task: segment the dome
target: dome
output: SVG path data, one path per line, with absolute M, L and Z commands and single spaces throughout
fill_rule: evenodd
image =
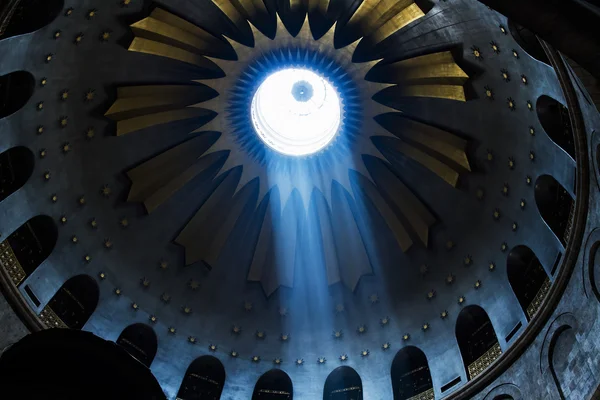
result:
M 30 332 L 47 328 L 80 329 L 117 344 L 153 373 L 168 399 L 355 399 L 528 398 L 544 389 L 550 398 L 576 390 L 565 379 L 575 367 L 566 361 L 583 356 L 598 310 L 594 260 L 598 175 L 595 131 L 600 115 L 569 60 L 518 23 L 477 2 L 375 1 L 314 1 L 210 0 L 199 2 L 88 1 L 83 5 L 47 0 L 43 13 L 34 11 L 38 1 L 28 0 L 15 7 L 0 39 L 0 165 L 0 282 L 4 296 Z M 522 374 L 534 369 L 537 382 L 550 382 L 534 387 Z M 586 364 L 590 387 L 596 388 L 594 370 Z

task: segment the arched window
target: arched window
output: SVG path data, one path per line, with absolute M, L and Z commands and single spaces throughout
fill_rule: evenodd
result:
M 253 393 L 252 400 L 291 400 L 293 397 L 293 388 L 291 378 L 284 372 L 277 369 L 272 369 L 261 376 L 255 386 Z
M 536 35 L 528 29 L 511 20 L 508 20 L 508 28 L 513 38 L 523 50 L 535 59 L 544 63 L 550 65 L 548 58 L 539 41 Z
M 49 216 L 36 216 L 25 223 L 2 242 L 0 242 L 0 263 L 10 275 L 13 282 L 17 286 L 33 273 L 38 266 L 48 257 L 54 248 L 57 240 L 58 232 L 55 222 Z
M 353 368 L 345 366 L 337 368 L 331 372 L 325 382 L 324 389 L 323 400 L 363 400 L 363 394 L 362 381 L 358 373 Z
M 64 0 L 21 0 L 17 2 L 15 7 L 9 11 L 9 21 L 5 29 L 0 28 L 0 40 L 10 37 L 27 33 L 33 32 L 47 25 L 56 18 L 64 6 Z
M 99 289 L 95 280 L 87 275 L 78 275 L 67 280 L 60 288 L 40 314 L 40 318 L 48 328 L 61 328 L 82 329 L 85 324 L 93 313 L 98 303 L 99 297 Z
M 226 376 L 225 370 L 222 364 L 217 358 L 210 356 L 203 356 L 196 359 L 189 365 L 177 395 L 177 400 L 219 400 L 223 389 Z
M 7 117 L 20 109 L 25 105 L 32 95 L 34 90 L 35 82 L 33 75 L 25 71 L 17 71 L 4 75 L 0 76 L 0 118 Z
M 32 152 L 25 147 L 14 147 L 4 152 L 0 153 L 0 202 L 15 192 L 25 184 L 32 174 L 34 166 L 34 156 Z
M 493 327 L 487 313 L 480 307 L 476 305 L 471 305 L 463 309 L 458 316 L 456 324 L 456 337 L 469 380 L 474 378 L 482 372 L 498 358 L 501 353 L 501 349 Z
M 550 281 L 548 276 L 539 260 L 531 249 L 526 246 L 521 245 L 513 248 L 508 255 L 507 264 L 507 270 L 508 280 L 529 322 L 539 309 L 550 287 Z
M 434 394 L 430 370 L 428 364 L 425 354 L 419 348 L 412 346 L 408 346 L 398 351 L 392 363 L 391 374 L 394 400 L 404 400 L 416 398 L 423 399 L 434 399 Z
M 564 106 L 559 102 L 549 96 L 543 95 L 538 98 L 536 105 L 537 116 L 545 132 L 547 133 L 551 140 L 564 150 L 575 160 L 574 136 L 569 116 L 568 108 Z
M 535 187 L 535 201 L 542 218 L 565 247 L 569 239 L 571 230 L 574 210 L 574 203 L 573 199 L 570 195 L 558 181 L 551 176 L 547 175 L 542 175 L 536 180 Z
M 116 343 L 122 347 L 131 355 L 147 367 L 149 368 L 157 352 L 157 337 L 153 329 L 148 325 L 141 323 L 136 323 L 125 328 L 120 335 Z

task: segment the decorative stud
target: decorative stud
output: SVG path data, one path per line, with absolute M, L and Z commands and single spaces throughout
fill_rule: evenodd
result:
M 445 278 L 446 284 L 452 284 L 455 280 L 455 279 L 454 275 L 450 273 L 446 278 L 446 280 Z
M 92 219 L 91 218 L 90 223 L 91 228 L 96 229 L 98 227 L 98 223 L 96 219 Z
M 280 335 L 280 339 L 282 342 L 286 342 L 290 339 L 290 335 L 286 333 Z
M 501 69 L 501 75 L 503 79 L 505 82 L 509 82 L 510 80 L 510 75 L 507 69 Z
M 494 41 L 493 41 L 489 43 L 494 53 L 499 54 L 500 52 L 500 48 L 496 42 Z
M 451 240 L 448 240 L 445 245 L 447 250 L 449 251 L 453 249 L 455 247 L 455 243 Z
M 166 304 L 170 302 L 171 298 L 171 296 L 166 292 L 164 292 L 161 296 L 160 298 L 162 302 Z
M 345 310 L 344 304 L 342 303 L 338 303 L 335 308 L 336 313 L 343 313 Z
M 296 358 L 295 364 L 298 366 L 302 366 L 304 364 L 304 360 L 301 358 L 297 359 Z
M 130 5 L 131 4 L 131 0 L 121 0 L 120 5 L 121 3 L 121 7 L 126 7 Z
M 464 304 L 464 303 L 466 300 L 465 296 L 459 296 L 458 300 L 458 304 L 460 305 Z
M 410 338 L 410 334 L 406 333 L 407 334 L 404 334 L 402 338 L 404 342 L 405 341 L 408 341 Z
M 521 75 L 521 80 L 523 84 L 527 85 L 528 83 L 528 77 L 527 79 L 526 75 L 522 74 L 524 75 Z
M 470 266 L 472 264 L 473 260 L 471 255 L 466 255 L 463 260 L 464 265 L 466 266 Z
M 139 310 L 139 306 L 136 302 L 132 302 L 131 305 L 132 309 L 136 311 Z
M 475 46 L 472 46 L 471 49 L 472 53 L 475 57 L 477 59 L 480 61 L 483 60 L 483 57 L 481 52 L 479 48 Z
M 386 342 L 382 344 L 382 350 L 384 350 L 385 351 L 390 349 L 391 345 L 389 342 Z
M 370 300 L 371 304 L 375 304 L 379 302 L 379 296 L 376 294 L 371 294 L 369 297 L 369 302 Z
M 63 33 L 59 30 L 58 30 L 54 32 L 53 37 L 55 39 L 59 39 L 61 37 L 61 33 Z
M 104 272 L 100 272 L 98 275 L 100 280 L 104 280 L 106 277 L 105 273 Z
M 535 155 L 534 151 L 530 151 L 529 153 L 529 157 L 530 161 L 535 161 Z
M 105 239 L 104 242 L 104 247 L 107 249 L 112 249 L 113 245 L 112 241 L 109 239 Z
M 504 241 L 501 245 L 501 251 L 504 252 L 508 249 L 508 244 L 505 242 Z
M 440 318 L 442 319 L 446 319 L 448 316 L 448 311 L 446 310 L 442 311 L 440 314 Z
M 256 355 L 252 357 L 252 362 L 257 363 L 261 362 L 260 361 L 260 356 L 256 356 Z
M 198 289 L 200 285 L 199 282 L 193 279 L 191 279 L 188 283 L 189 288 L 193 290 L 194 291 Z
M 251 302 L 247 301 L 245 301 L 243 306 L 245 311 L 248 312 L 252 311 L 253 307 L 253 304 Z
M 428 331 L 430 327 L 429 323 L 424 323 L 421 328 L 424 332 Z
M 86 139 L 90 140 L 94 138 L 95 136 L 95 132 L 94 128 L 90 127 L 86 130 L 85 134 L 86 138 Z
M 46 149 L 41 149 L 39 153 L 39 157 L 41 158 L 45 158 L 47 154 Z
M 507 100 L 507 105 L 510 110 L 513 111 L 516 109 L 516 106 L 513 98 L 512 97 L 508 97 Z
M 520 207 L 523 211 L 524 210 L 526 206 L 526 202 L 525 199 L 521 199 L 520 203 Z
M 88 11 L 86 15 L 87 19 L 92 19 L 97 16 L 97 11 L 96 9 L 92 9 Z
M 112 193 L 112 191 L 110 187 L 106 184 L 101 188 L 101 194 L 106 198 L 108 198 Z
M 369 356 L 370 352 L 368 349 L 365 349 L 361 351 L 361 357 L 365 357 Z
M 129 226 L 129 222 L 127 218 L 121 218 L 121 221 L 120 219 L 119 223 L 122 228 L 128 228 Z
M 518 226 L 517 222 L 513 222 L 512 227 L 512 231 L 517 231 L 518 227 Z
M 231 331 L 233 334 L 238 335 L 241 333 L 242 329 L 241 327 L 237 325 L 233 325 Z
M 265 332 L 263 331 L 256 331 L 255 336 L 256 334 L 256 338 L 260 340 L 264 340 L 266 336 Z
M 344 362 L 348 360 L 348 358 L 347 354 L 343 354 L 339 356 L 340 361 Z
M 65 128 L 68 124 L 68 117 L 66 116 L 61 116 L 59 120 L 59 125 L 61 128 Z
M 488 86 L 486 86 L 484 87 L 485 93 L 485 95 L 488 99 L 493 100 L 494 98 L 494 93 L 492 88 Z
M 66 216 L 64 214 L 62 217 L 61 215 L 60 221 L 62 225 L 65 225 L 68 221 Z
M 145 288 L 149 288 L 150 284 L 151 283 L 149 279 L 145 277 L 144 277 L 140 279 L 140 284 Z
M 107 43 L 110 38 L 111 34 L 111 32 L 107 30 L 108 31 L 103 31 L 100 36 L 100 41 L 105 43 L 106 41 Z
M 44 102 L 42 101 L 40 102 L 38 102 L 36 106 L 36 109 L 39 111 L 43 110 L 44 106 Z
M 51 173 L 48 171 L 46 171 L 43 176 L 45 181 L 47 181 L 51 179 Z
M 482 281 L 478 280 L 474 283 L 474 287 L 476 290 L 480 288 L 481 286 L 481 282 Z
M 529 111 L 533 111 L 533 105 L 531 101 L 529 100 L 527 100 L 527 107 Z
M 387 326 L 389 324 L 390 318 L 387 316 L 380 319 L 380 325 L 383 327 Z
M 71 151 L 71 147 L 69 143 L 67 142 L 65 142 L 62 146 L 62 152 L 65 154 L 69 153 Z
M 519 59 L 519 53 L 515 50 L 513 48 L 512 53 L 514 58 L 515 57 L 517 59 Z
M 237 351 L 233 350 L 230 352 L 230 356 L 234 358 L 236 358 L 240 355 L 239 354 Z
M 114 290 L 114 294 L 118 296 L 119 296 L 123 293 L 122 292 L 120 288 L 115 288 Z
M 40 83 L 42 87 L 47 85 L 47 77 L 46 79 L 45 77 L 41 79 Z
M 90 255 L 86 255 L 84 256 L 84 260 L 86 263 L 90 263 L 92 259 Z
M 51 62 L 53 58 L 53 54 L 51 53 L 50 53 L 45 56 L 45 63 L 47 64 Z
M 273 362 L 274 364 L 279 365 L 282 363 L 282 359 L 278 357 L 274 359 Z
M 494 262 L 490 262 L 488 268 L 490 271 L 494 271 L 496 267 L 495 263 Z
M 426 275 L 428 271 L 428 269 L 427 265 L 423 264 L 421 264 L 419 268 L 419 271 L 422 276 Z
M 325 364 L 326 362 L 326 358 L 324 357 L 320 357 L 317 359 L 317 363 L 320 364 Z
M 533 126 L 530 126 L 529 129 L 529 133 L 531 136 L 535 136 L 535 130 Z
M 362 334 L 366 333 L 367 329 L 366 325 L 362 324 L 363 325 L 358 326 L 357 331 L 358 334 Z
M 527 185 L 531 185 L 532 181 L 532 178 L 529 176 L 527 176 L 526 179 L 526 183 Z
M 209 348 L 208 346 L 209 351 L 214 352 L 218 351 L 217 350 L 217 345 L 213 344 L 209 344 Z
M 196 344 L 197 342 L 197 338 L 193 336 L 188 336 L 188 342 L 191 344 Z
M 91 89 L 88 89 L 85 94 L 84 97 L 84 101 L 89 102 L 93 101 L 95 97 L 95 90 Z
M 56 194 L 52 194 L 50 200 L 54 203 L 56 203 L 58 200 L 58 198 Z
M 41 125 L 37 127 L 37 134 L 39 135 L 43 134 L 44 130 L 44 126 Z
M 172 335 L 175 335 L 177 331 L 176 328 L 171 326 L 171 327 L 168 328 L 168 333 Z
M 333 333 L 333 337 L 336 339 L 341 339 L 343 336 L 343 331 L 341 330 L 334 330 Z
M 68 8 L 65 12 L 65 16 L 71 16 L 74 10 L 73 8 Z
M 80 196 L 77 200 L 78 205 L 83 206 L 86 204 L 86 200 L 84 196 Z
M 79 241 L 78 237 L 74 235 L 74 236 L 71 237 L 71 240 L 73 244 L 77 244 Z
M 487 161 L 492 162 L 494 158 L 493 153 L 490 149 L 488 149 L 486 155 Z
M 508 33 L 506 29 L 503 25 L 499 25 L 500 30 L 503 34 L 507 35 L 507 33 Z
M 157 317 L 154 315 L 150 315 L 149 317 L 149 321 L 152 323 L 156 323 L 157 321 Z
M 68 99 L 69 95 L 69 90 L 65 89 L 66 90 L 61 91 L 60 96 L 60 100 L 62 101 L 66 101 Z
M 509 157 L 508 160 L 508 165 L 509 169 L 513 170 L 515 167 L 515 161 L 513 157 Z
M 430 290 L 427 294 L 427 298 L 428 300 L 432 300 L 436 295 L 436 291 L 432 289 L 433 290 Z

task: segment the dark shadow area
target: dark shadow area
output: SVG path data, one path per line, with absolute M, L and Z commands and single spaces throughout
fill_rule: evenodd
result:
M 533 317 L 539 308 L 545 297 L 545 293 L 539 291 L 545 284 L 549 286 L 549 280 L 548 276 L 539 260 L 531 249 L 526 246 L 521 245 L 513 248 L 508 255 L 507 264 L 507 273 L 509 282 L 525 314 L 528 321 Z
M 408 346 L 398 351 L 392 363 L 391 374 L 394 400 L 406 400 L 414 398 L 428 398 L 426 392 L 430 392 L 433 397 L 433 388 L 431 375 L 426 356 L 421 350 L 413 346 Z
M 95 280 L 87 275 L 78 275 L 65 282 L 49 302 L 47 307 L 51 309 L 54 313 L 68 328 L 75 329 L 82 329 L 85 324 L 93 313 L 98 303 L 99 297 L 99 289 Z
M 536 105 L 536 109 L 539 120 L 543 128 L 553 142 L 555 143 L 571 156 L 574 159 L 576 159 L 573 130 L 570 121 L 568 109 L 560 103 L 549 96 L 543 95 L 538 98 Z
M 225 370 L 221 362 L 216 358 L 212 356 L 203 356 L 194 360 L 189 366 L 185 374 L 184 378 L 177 394 L 177 399 L 184 400 L 219 400 L 224 386 L 226 375 Z
M 536 35 L 528 29 L 509 19 L 508 22 L 508 29 L 514 39 L 525 52 L 535 59 L 550 66 L 550 62 L 538 39 Z
M 574 208 L 574 201 L 570 195 L 558 181 L 549 175 L 542 175 L 536 180 L 535 187 L 535 201 L 542 218 L 565 247 L 569 238 L 572 224 Z
M 0 35 L 0 40 L 19 35 L 36 31 L 47 25 L 56 18 L 64 7 L 64 0 L 20 0 L 17 4 L 15 10 L 8 12 L 12 14 L 9 18 L 9 22 L 5 29 Z
M 345 366 L 337 368 L 330 373 L 325 383 L 324 387 L 323 400 L 363 400 L 363 394 L 362 381 L 358 373 L 353 368 Z
M 33 154 L 28 148 L 20 146 L 21 147 L 14 147 L 0 154 L 0 202 L 22 187 L 32 175 L 35 162 L 35 158 Z
M 148 325 L 141 323 L 138 323 L 127 326 L 122 332 L 116 342 L 119 345 L 125 349 L 128 353 L 147 367 L 149 368 L 156 354 L 158 345 L 157 341 L 157 337 L 153 329 Z
M 253 391 L 252 400 L 293 400 L 293 386 L 290 377 L 283 371 L 276 369 L 272 369 L 261 376 L 257 382 Z
M 24 71 L 17 71 L 4 75 L 0 76 L 0 118 L 6 117 L 14 113 L 23 107 L 28 101 L 32 95 L 34 90 L 35 82 L 33 75 L 31 73 Z
M 63 329 L 49 329 L 28 335 L 4 352 L 0 358 L 0 392 L 3 398 L 38 399 L 131 399 L 162 400 L 167 399 L 156 379 L 149 370 L 133 359 L 120 347 L 113 343 L 102 339 L 89 332 Z
M 456 337 L 469 381 L 474 378 L 485 370 L 500 354 L 500 349 L 497 337 L 491 322 L 486 312 L 480 307 L 476 305 L 470 305 L 462 310 L 457 318 L 456 327 Z

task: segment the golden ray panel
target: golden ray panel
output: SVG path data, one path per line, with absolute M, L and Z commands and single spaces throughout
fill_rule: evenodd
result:
M 131 26 L 135 37 L 128 50 L 168 58 L 198 67 L 198 78 L 181 85 L 131 86 L 118 88 L 117 99 L 105 115 L 116 121 L 118 136 L 182 120 L 189 120 L 191 138 L 128 171 L 132 184 L 128 201 L 144 203 L 148 212 L 154 212 L 196 176 L 220 162 L 218 176 L 222 181 L 177 236 L 175 242 L 184 247 L 187 265 L 202 261 L 213 268 L 230 234 L 245 209 L 264 210 L 253 255 L 246 279 L 261 283 L 267 297 L 281 286 L 293 287 L 300 226 L 315 215 L 328 284 L 341 283 L 352 291 L 362 276 L 373 273 L 356 213 L 356 202 L 359 198 L 368 201 L 382 214 L 400 249 L 407 252 L 416 242 L 427 248 L 430 228 L 436 221 L 432 213 L 389 166 L 376 171 L 365 166 L 364 157 L 375 157 L 388 164 L 376 143 L 422 166 L 453 188 L 461 175 L 471 170 L 466 153 L 467 141 L 447 131 L 416 121 L 373 100 L 376 94 L 389 91 L 396 96 L 440 98 L 455 101 L 466 101 L 464 86 L 470 78 L 456 62 L 449 50 L 389 63 L 374 61 L 356 64 L 352 59 L 359 41 L 335 49 L 333 38 L 338 29 L 358 32 L 373 43 L 379 43 L 425 15 L 428 10 L 411 0 L 363 0 L 344 29 L 335 24 L 318 39 L 314 39 L 309 20 L 311 14 L 325 15 L 330 1 L 290 1 L 290 10 L 309 10 L 298 35 L 292 37 L 277 14 L 275 38 L 268 37 L 255 26 L 269 15 L 262 0 L 211 0 L 240 33 L 249 32 L 253 35 L 253 47 L 230 38 L 212 35 L 200 27 L 159 8 Z M 327 163 L 314 168 L 304 171 L 301 158 L 297 168 L 275 168 L 253 152 L 236 134 L 238 117 L 231 110 L 231 104 L 240 103 L 240 95 L 235 89 L 240 81 L 245 84 L 254 77 L 249 70 L 286 57 L 318 62 L 326 59 L 333 74 L 342 74 L 354 85 L 359 112 L 354 116 L 357 130 L 350 144 Z M 382 82 L 374 82 L 366 75 L 375 67 Z M 218 73 L 218 77 L 205 78 L 207 71 Z M 228 48 L 236 57 L 226 56 Z

